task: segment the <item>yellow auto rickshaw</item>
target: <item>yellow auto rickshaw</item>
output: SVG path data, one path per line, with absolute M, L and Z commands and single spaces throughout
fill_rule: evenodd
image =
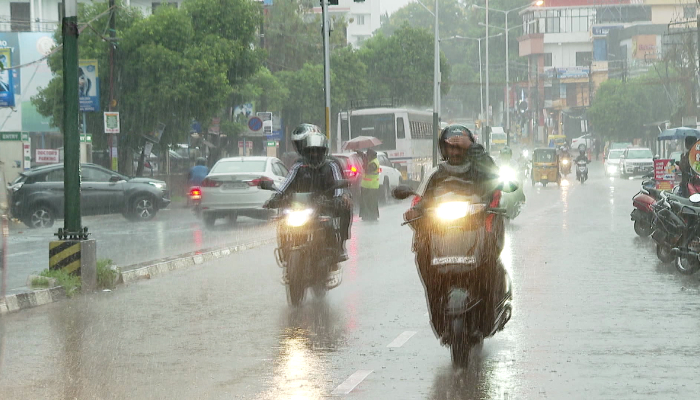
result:
M 554 182 L 561 186 L 561 176 L 559 172 L 559 165 L 557 152 L 555 148 L 540 148 L 534 150 L 532 161 L 532 170 L 531 174 L 532 186 L 539 182 L 546 187 L 547 183 Z
M 548 135 L 548 147 L 553 148 L 557 148 L 557 149 L 563 146 L 568 146 L 567 139 L 565 135 Z

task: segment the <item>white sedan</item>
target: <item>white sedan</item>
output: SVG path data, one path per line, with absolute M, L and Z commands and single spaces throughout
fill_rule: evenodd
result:
M 272 157 L 233 157 L 219 160 L 213 167 L 201 185 L 202 195 L 201 206 L 203 221 L 207 227 L 213 226 L 218 218 L 228 217 L 234 222 L 239 215 L 264 219 L 269 217 L 270 212 L 262 208 L 263 204 L 271 197 L 272 192 L 260 189 L 259 185 L 261 181 L 273 181 L 278 187 L 283 181 L 289 171 L 279 159 Z
M 382 152 L 377 152 L 377 156 L 380 166 L 380 200 L 385 202 L 391 199 L 391 192 L 395 187 L 399 185 L 402 177 L 401 172 L 395 168 L 389 159 L 386 153 Z
M 626 149 L 611 149 L 609 152 L 605 162 L 605 172 L 606 176 L 614 176 L 619 175 L 620 172 L 619 168 L 620 162 L 620 158 L 624 153 Z

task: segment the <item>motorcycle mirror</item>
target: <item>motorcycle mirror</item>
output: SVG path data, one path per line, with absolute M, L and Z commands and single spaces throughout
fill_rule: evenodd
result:
M 657 154 L 656 154 L 653 159 L 653 160 L 657 160 L 661 157 Z
M 699 203 L 700 201 L 700 194 L 696 194 L 698 193 L 691 195 L 689 198 L 690 201 L 694 203 Z
M 259 188 L 263 190 L 274 190 L 274 182 L 272 181 L 263 180 L 265 181 L 261 181 L 259 185 Z
M 396 199 L 400 200 L 404 200 L 410 196 L 414 196 L 418 194 L 410 187 L 406 185 L 400 185 L 395 188 L 394 188 L 392 192 L 392 196 Z
M 341 189 L 348 188 L 350 185 L 348 180 L 342 179 L 335 182 L 335 189 Z

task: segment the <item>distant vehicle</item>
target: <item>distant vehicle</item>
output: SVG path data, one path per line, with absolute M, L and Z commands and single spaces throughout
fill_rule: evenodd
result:
M 152 219 L 160 209 L 167 207 L 171 202 L 166 182 L 149 178 L 130 178 L 94 164 L 81 164 L 81 214 L 86 215 L 97 215 L 121 213 L 129 220 L 138 221 L 146 221 Z M 22 172 L 9 186 L 11 198 L 11 214 L 31 228 L 51 227 L 54 223 L 55 219 L 62 216 L 64 211 L 64 171 L 63 164 L 52 164 Z
M 623 179 L 633 175 L 644 175 L 652 172 L 654 163 L 653 160 L 654 156 L 651 150 L 647 148 L 626 148 L 620 160 L 620 175 Z
M 580 151 L 582 150 L 586 150 L 593 147 L 593 136 L 590 134 L 586 134 L 576 138 L 572 139 L 570 148 Z
M 400 171 L 394 167 L 394 166 L 390 161 L 386 153 L 382 152 L 378 152 L 377 155 L 380 166 L 380 175 L 379 179 L 380 183 L 380 200 L 385 202 L 391 199 L 391 191 L 401 183 L 402 176 Z
M 422 180 L 423 174 L 432 168 L 433 114 L 429 111 L 421 111 L 402 108 L 367 108 L 341 112 L 338 115 L 337 134 L 337 148 L 342 148 L 342 143 L 359 136 L 372 136 L 382 140 L 382 145 L 376 147 L 375 150 L 385 152 L 392 163 L 396 164 L 404 180 L 418 182 Z
M 343 170 L 344 178 L 349 181 L 349 189 L 353 196 L 353 197 L 357 199 L 360 193 L 360 186 L 363 174 L 363 159 L 356 153 L 339 153 L 331 155 L 339 161 Z
M 271 192 L 258 188 L 261 181 L 273 181 L 278 187 L 285 179 L 289 171 L 279 159 L 272 157 L 254 156 L 256 157 L 234 157 L 220 159 L 214 166 L 201 184 L 201 208 L 202 216 L 205 226 L 210 227 L 214 226 L 217 219 L 227 217 L 233 222 L 240 215 L 256 218 L 267 219 L 271 213 L 261 207 L 270 198 Z
M 606 176 L 612 176 L 616 175 L 620 172 L 619 170 L 620 158 L 624 153 L 625 149 L 613 149 L 609 151 L 609 152 L 605 162 L 605 172 Z
M 497 152 L 504 148 L 507 144 L 507 135 L 502 127 L 492 127 L 490 135 L 490 152 L 492 153 Z

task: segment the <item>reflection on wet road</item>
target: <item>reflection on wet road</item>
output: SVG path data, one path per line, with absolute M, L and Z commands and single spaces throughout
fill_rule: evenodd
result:
M 289 308 L 271 246 L 266 246 L 105 293 L 99 293 L 3 317 L 5 352 L 0 360 L 0 386 L 4 398 L 155 399 L 188 398 L 217 399 L 315 399 L 330 398 L 367 399 L 682 399 L 695 398 L 700 390 L 695 374 L 700 364 L 700 324 L 695 317 L 700 306 L 699 278 L 680 276 L 671 268 L 657 262 L 651 242 L 635 237 L 629 217 L 631 199 L 641 181 L 604 178 L 600 164 L 592 164 L 590 180 L 583 185 L 525 187 L 529 203 L 517 220 L 510 223 L 503 259 L 514 277 L 514 315 L 505 329 L 472 354 L 472 364 L 465 370 L 452 368 L 447 348 L 441 347 L 429 327 L 424 295 L 410 252 L 411 230 L 398 224 L 406 203 L 384 207 L 379 224 L 355 223 L 342 284 L 321 299 L 308 298 L 301 308 Z

